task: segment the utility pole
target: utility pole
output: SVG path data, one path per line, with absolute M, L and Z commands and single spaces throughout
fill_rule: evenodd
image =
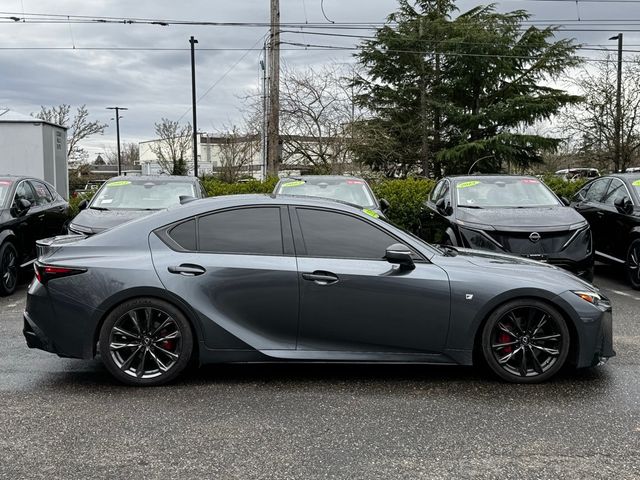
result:
M 195 52 L 195 44 L 199 42 L 192 35 L 189 40 L 191 48 L 191 64 L 192 86 L 192 103 L 193 125 L 192 124 L 193 132 L 193 154 L 194 176 L 198 178 L 198 136 L 197 123 L 196 100 Z
M 108 110 L 115 110 L 115 114 L 117 134 L 117 166 L 118 176 L 120 176 L 122 172 L 121 159 L 121 149 L 120 134 L 119 121 L 120 117 L 119 112 L 122 110 L 128 110 L 128 108 L 116 106 L 114 107 L 107 107 Z
M 267 151 L 268 139 L 267 141 L 268 119 L 268 105 L 267 64 L 267 45 L 265 40 L 263 47 L 263 57 L 260 62 L 262 81 L 262 111 L 263 109 L 261 132 L 261 151 L 262 155 L 261 174 L 261 179 L 264 181 L 267 177 L 267 163 L 268 156 Z
M 269 93 L 269 107 L 267 151 L 268 175 L 277 175 L 281 158 L 280 133 L 280 124 L 279 120 L 280 112 L 280 97 L 279 93 L 280 73 L 280 15 L 279 0 L 270 0 L 271 20 L 270 46 L 269 51 L 270 56 L 269 67 Z
M 618 35 L 610 38 L 610 40 L 618 40 L 618 54 L 617 77 L 616 111 L 615 126 L 615 155 L 614 160 L 615 170 L 618 171 L 621 167 L 622 129 L 622 108 L 621 104 L 622 86 L 622 63 L 623 41 L 623 34 L 619 33 Z

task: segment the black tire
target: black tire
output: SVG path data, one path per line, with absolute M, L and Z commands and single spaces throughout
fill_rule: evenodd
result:
M 111 374 L 118 380 L 126 384 L 136 386 L 154 386 L 164 384 L 175 379 L 189 364 L 193 351 L 193 335 L 190 324 L 184 315 L 175 307 L 169 303 L 155 298 L 139 298 L 127 301 L 117 307 L 107 316 L 100 331 L 99 346 L 102 361 Z
M 570 334 L 564 318 L 558 310 L 544 302 L 533 299 L 521 299 L 508 302 L 495 310 L 486 321 L 482 334 L 482 352 L 487 365 L 495 374 L 504 380 L 515 383 L 536 383 L 543 382 L 554 376 L 564 365 L 570 349 Z
M 628 279 L 633 289 L 640 290 L 640 239 L 636 239 L 631 242 L 627 253 L 626 268 Z
M 6 241 L 0 248 L 0 296 L 8 296 L 15 292 L 18 283 L 19 265 L 18 253 L 16 248 L 10 241 Z

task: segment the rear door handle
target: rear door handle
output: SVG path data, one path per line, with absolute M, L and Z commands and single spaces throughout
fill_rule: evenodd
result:
M 202 267 L 198 265 L 188 264 L 184 264 L 177 266 L 169 266 L 168 271 L 173 274 L 179 274 L 185 276 L 197 276 L 206 273 L 206 270 Z
M 596 215 L 599 217 L 604 217 L 605 215 L 605 213 L 600 211 L 596 212 Z
M 308 281 L 312 281 L 319 285 L 328 285 L 333 284 L 339 281 L 339 277 L 331 272 L 326 272 L 316 271 L 312 273 L 303 273 L 302 278 Z

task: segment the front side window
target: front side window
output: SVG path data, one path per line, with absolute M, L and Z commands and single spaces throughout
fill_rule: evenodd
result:
M 36 203 L 35 195 L 31 186 L 27 181 L 22 181 L 18 186 L 16 190 L 15 197 L 15 201 L 22 199 L 29 201 L 33 205 L 37 204 Z
M 32 186 L 35 193 L 35 198 L 37 206 L 44 206 L 48 205 L 53 202 L 53 198 L 51 194 L 46 185 L 41 182 L 35 181 L 31 181 Z
M 615 206 L 615 202 L 629 196 L 626 188 L 624 184 L 621 180 L 617 179 L 613 179 L 605 196 L 603 200 L 604 204 L 612 206 Z
M 585 196 L 585 200 L 590 202 L 601 203 L 603 197 L 607 190 L 609 183 L 609 179 L 607 178 L 594 181 L 589 188 Z
M 366 259 L 382 259 L 388 247 L 398 242 L 396 239 L 365 221 L 345 214 L 320 210 L 298 208 L 297 211 L 307 256 L 316 257 Z
M 199 218 L 198 223 L 198 235 L 199 251 L 220 253 L 271 255 L 283 255 L 283 241 L 281 225 L 280 207 L 256 207 L 237 209 L 215 213 Z

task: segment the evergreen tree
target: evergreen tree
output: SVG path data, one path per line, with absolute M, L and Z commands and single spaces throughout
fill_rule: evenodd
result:
M 522 10 L 506 13 L 497 13 L 494 6 L 477 7 L 454 18 L 455 6 L 452 1 L 400 0 L 400 9 L 389 17 L 388 24 L 377 31 L 374 39 L 364 42 L 357 56 L 367 75 L 356 80 L 365 91 L 358 99 L 372 114 L 372 118 L 359 124 L 360 145 L 355 154 L 364 162 L 391 175 L 405 175 L 412 171 L 419 171 L 425 175 L 433 174 L 466 172 L 473 163 L 482 158 L 484 171 L 497 171 L 507 164 L 524 167 L 541 161 L 541 152 L 556 149 L 560 140 L 526 132 L 529 127 L 556 114 L 563 106 L 577 102 L 581 99 L 547 83 L 580 62 L 575 55 L 576 45 L 570 40 L 554 41 L 555 28 L 521 27 L 530 15 Z

